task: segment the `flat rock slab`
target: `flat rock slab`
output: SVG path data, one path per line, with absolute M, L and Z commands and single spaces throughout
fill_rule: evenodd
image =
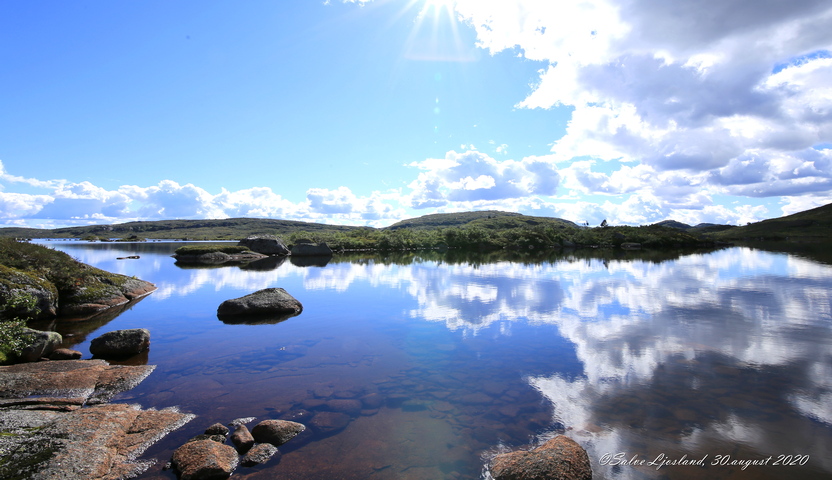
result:
M 191 420 L 193 416 L 173 410 L 141 410 L 134 406 L 121 404 L 105 404 L 64 412 L 33 410 L 0 410 L 0 478 L 67 480 L 71 479 L 112 480 L 134 477 L 146 470 L 151 463 L 134 460 L 160 438 Z
M 67 408 L 77 408 L 85 404 L 89 405 L 107 402 L 115 395 L 135 387 L 154 370 L 156 366 L 129 366 L 111 365 L 102 360 L 68 360 L 18 364 L 9 366 L 0 366 L 0 407 L 37 408 L 54 408 L 61 405 Z

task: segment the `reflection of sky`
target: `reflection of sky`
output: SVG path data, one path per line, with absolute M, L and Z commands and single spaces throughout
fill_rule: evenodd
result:
M 512 322 L 555 325 L 563 337 L 572 343 L 583 366 L 583 376 L 541 375 L 527 379 L 552 405 L 554 419 L 567 427 L 598 458 L 602 453 L 626 451 L 633 445 L 633 432 L 608 420 L 600 427 L 600 406 L 622 397 L 635 396 L 646 402 L 656 402 L 663 376 L 669 371 L 684 378 L 692 409 L 700 408 L 715 384 L 713 366 L 759 376 L 759 393 L 769 395 L 773 387 L 772 405 L 800 419 L 799 425 L 780 431 L 741 408 L 704 420 L 666 440 L 679 450 L 703 448 L 715 444 L 740 444 L 763 456 L 797 452 L 809 455 L 827 470 L 832 470 L 828 430 L 832 425 L 832 268 L 800 258 L 740 248 L 734 248 L 662 262 L 586 259 L 568 259 L 540 264 L 500 262 L 477 265 L 416 262 L 405 266 L 376 262 L 333 262 L 325 267 L 297 267 L 288 262 L 271 271 L 243 270 L 237 267 L 186 269 L 175 267 L 169 253 L 152 253 L 134 261 L 113 259 L 131 252 L 110 249 L 70 251 L 85 263 L 155 282 L 159 289 L 145 301 L 157 301 L 208 290 L 233 289 L 248 292 L 263 288 L 299 283 L 307 291 L 332 291 L 343 293 L 358 285 L 383 293 L 394 289 L 412 299 L 402 312 L 416 319 L 444 323 L 450 331 L 472 336 L 482 333 L 510 335 Z M 627 470 L 615 476 L 628 479 Z

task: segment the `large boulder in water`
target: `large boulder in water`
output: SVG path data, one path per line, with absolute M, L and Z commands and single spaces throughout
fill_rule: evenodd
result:
M 290 251 L 281 239 L 273 235 L 253 235 L 241 240 L 238 244 L 238 246 L 244 246 L 255 252 L 267 255 L 289 255 Z
M 265 315 L 278 314 L 282 315 L 289 314 L 299 314 L 302 310 L 302 304 L 296 299 L 289 294 L 282 288 L 267 288 L 239 298 L 224 301 L 218 308 L 217 315 L 221 317 L 252 315 L 260 316 Z
M 90 346 L 90 351 L 94 356 L 102 358 L 126 358 L 143 352 L 149 348 L 150 342 L 150 332 L 146 329 L 128 329 L 124 330 L 119 330 L 106 333 L 92 340 Z
M 333 253 L 331 249 L 327 244 L 322 242 L 323 243 L 298 243 L 292 246 L 291 251 L 291 256 L 332 256 Z
M 491 463 L 490 473 L 495 480 L 592 480 L 591 466 L 586 451 L 572 439 L 561 435 L 530 451 L 517 451 L 495 456 Z

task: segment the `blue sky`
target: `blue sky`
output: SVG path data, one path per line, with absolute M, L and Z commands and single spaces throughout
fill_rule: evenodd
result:
M 76 2 L 9 0 L 0 5 L 0 224 L 45 227 L 177 218 L 268 217 L 342 224 L 381 226 L 429 213 L 494 209 L 598 223 L 647 224 L 671 218 L 688 223 L 744 223 L 795 212 L 832 202 L 832 5 L 819 0 L 774 1 L 719 0 L 664 2 L 653 0 L 588 0 L 580 3 L 543 0 L 506 0 L 501 2 L 420 0 L 241 2 L 198 1 Z

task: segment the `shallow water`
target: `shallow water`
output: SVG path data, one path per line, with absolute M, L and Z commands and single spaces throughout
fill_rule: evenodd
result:
M 228 423 L 238 417 L 289 418 L 305 423 L 320 412 L 341 411 L 346 428 L 325 432 L 311 428 L 279 449 L 283 455 L 262 466 L 237 469 L 233 478 L 352 479 L 482 479 L 485 461 L 499 451 L 526 447 L 563 432 L 588 449 L 595 478 L 624 479 L 722 478 L 727 479 L 832 478 L 832 267 L 799 257 L 741 248 L 660 258 L 636 252 L 601 258 L 582 252 L 515 261 L 476 257 L 458 258 L 429 253 L 386 257 L 336 257 L 324 266 L 299 266 L 288 260 L 246 267 L 180 268 L 170 256 L 179 243 L 96 244 L 43 241 L 99 268 L 152 281 L 159 290 L 116 315 L 55 326 L 89 359 L 89 340 L 107 331 L 139 327 L 151 330 L 151 351 L 133 362 L 159 365 L 139 387 L 113 400 L 158 408 L 176 406 L 199 417 L 152 447 L 144 456 L 158 461 L 142 478 L 176 478 L 161 468 L 176 447 L 214 422 Z M 215 316 L 220 302 L 268 287 L 283 287 L 305 305 L 301 315 L 276 323 L 226 325 Z M 662 462 L 702 460 L 703 466 Z M 116 260 L 126 255 L 141 255 L 139 260 Z

